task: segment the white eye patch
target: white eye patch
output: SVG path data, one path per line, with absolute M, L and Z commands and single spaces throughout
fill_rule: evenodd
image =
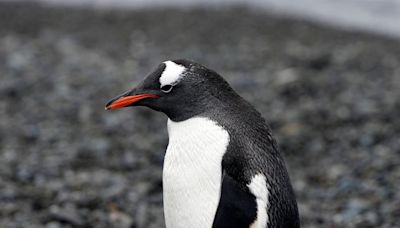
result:
M 180 79 L 183 75 L 182 74 L 186 69 L 184 66 L 177 64 L 171 61 L 165 61 L 164 63 L 166 66 L 162 74 L 161 75 L 159 80 L 161 87 L 167 85 L 176 85 Z

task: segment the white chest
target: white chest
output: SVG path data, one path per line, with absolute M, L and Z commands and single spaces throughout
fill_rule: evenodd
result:
M 164 211 L 167 228 L 185 228 L 189 227 L 196 228 L 210 227 L 211 228 L 218 205 L 220 197 L 221 181 L 221 162 L 229 142 L 229 136 L 228 132 L 214 122 L 209 119 L 201 117 L 196 117 L 180 122 L 174 122 L 168 119 L 169 144 L 165 156 L 163 174 L 163 187 Z

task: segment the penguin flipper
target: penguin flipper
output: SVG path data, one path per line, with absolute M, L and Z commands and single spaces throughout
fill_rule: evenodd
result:
M 226 172 L 224 172 L 222 180 L 221 195 L 220 200 L 215 217 L 213 224 L 213 228 L 228 228 L 235 227 L 240 228 L 244 227 L 248 228 L 256 219 L 257 213 L 257 209 L 256 198 L 250 192 L 246 185 L 241 184 Z

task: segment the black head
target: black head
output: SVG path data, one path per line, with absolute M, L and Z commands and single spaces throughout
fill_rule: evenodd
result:
M 237 96 L 225 80 L 215 72 L 199 64 L 186 60 L 167 61 L 162 63 L 151 73 L 135 88 L 113 99 L 106 104 L 106 109 L 115 109 L 130 106 L 146 106 L 150 108 L 164 113 L 173 120 L 183 120 L 205 112 L 212 111 L 214 108 L 224 106 L 226 100 Z

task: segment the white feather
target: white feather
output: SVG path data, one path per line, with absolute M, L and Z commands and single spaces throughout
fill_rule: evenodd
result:
M 166 66 L 162 74 L 161 75 L 159 80 L 161 87 L 165 85 L 175 85 L 180 79 L 183 75 L 182 73 L 187 69 L 183 66 L 175 63 L 171 61 L 165 61 L 164 63 Z
M 256 197 L 257 209 L 257 215 L 256 220 L 252 223 L 250 227 L 253 228 L 266 228 L 268 223 L 268 215 L 267 211 L 269 202 L 268 203 L 268 198 L 269 194 L 268 187 L 266 181 L 266 177 L 262 174 L 261 173 L 254 176 L 251 181 L 248 185 L 248 187 L 253 195 Z
M 181 122 L 174 122 L 169 119 L 168 123 L 169 143 L 165 157 L 163 175 L 163 185 L 164 207 L 165 219 L 167 228 L 211 228 L 213 223 L 215 214 L 219 203 L 221 187 L 221 175 L 222 171 L 221 162 L 229 142 L 229 135 L 227 131 L 208 118 L 199 117 L 195 117 Z

